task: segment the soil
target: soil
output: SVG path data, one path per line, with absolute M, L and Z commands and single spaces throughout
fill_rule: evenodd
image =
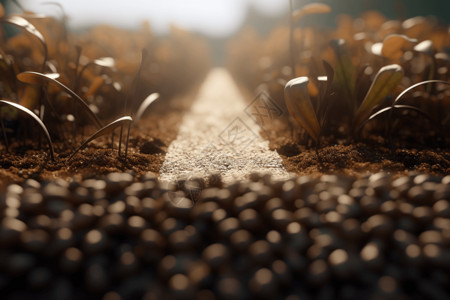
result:
M 138 178 L 143 174 L 150 172 L 158 173 L 163 162 L 168 146 L 176 138 L 181 121 L 186 110 L 190 107 L 193 100 L 198 91 L 198 85 L 181 96 L 170 99 L 161 99 L 161 103 L 156 102 L 152 110 L 146 113 L 143 119 L 139 122 L 138 127 L 131 127 L 127 159 L 123 159 L 124 147 L 122 145 L 122 157 L 118 156 L 118 129 L 115 133 L 114 149 L 111 149 L 111 135 L 93 140 L 82 150 L 77 153 L 69 163 L 68 158 L 81 143 L 82 139 L 78 138 L 77 144 L 69 147 L 59 142 L 54 143 L 56 157 L 54 163 L 51 159 L 45 144 L 40 148 L 35 141 L 29 140 L 25 146 L 14 143 L 10 145 L 10 151 L 6 153 L 2 142 L 1 148 L 2 154 L 0 158 L 0 192 L 10 183 L 20 183 L 29 177 L 38 181 L 53 180 L 60 178 L 70 181 L 93 178 L 113 172 L 131 172 Z
M 317 150 L 313 147 L 306 147 L 293 140 L 291 130 L 286 123 L 279 120 L 273 124 L 275 134 L 265 135 L 270 143 L 270 148 L 277 151 L 282 158 L 287 171 L 302 175 L 308 175 L 314 177 L 318 177 L 324 174 L 338 174 L 359 177 L 369 173 L 386 172 L 396 176 L 404 175 L 412 171 L 434 175 L 450 175 L 450 149 L 427 148 L 425 144 L 414 148 L 408 148 L 401 146 L 390 147 L 382 142 L 370 138 L 362 142 L 347 144 L 326 144 Z
M 115 148 L 111 150 L 111 140 L 110 136 L 92 141 L 85 149 L 81 151 L 68 163 L 67 158 L 79 144 L 69 147 L 56 143 L 54 148 L 57 155 L 55 162 L 50 161 L 45 145 L 42 149 L 28 141 L 26 147 L 12 144 L 10 152 L 6 153 L 3 145 L 0 160 L 0 191 L 9 183 L 20 183 L 29 177 L 40 181 L 60 178 L 71 181 L 97 177 L 113 172 L 133 172 L 137 179 L 143 174 L 150 172 L 158 174 L 169 145 L 176 137 L 184 114 L 190 107 L 198 91 L 199 85 L 183 96 L 162 102 L 155 106 L 139 124 L 139 128 L 131 128 L 127 160 L 118 156 L 118 138 L 115 139 Z M 398 176 L 413 171 L 434 175 L 450 175 L 450 149 L 428 148 L 424 145 L 413 148 L 398 147 L 391 149 L 380 142 L 369 139 L 363 143 L 345 144 L 324 143 L 317 153 L 314 147 L 306 147 L 293 139 L 290 127 L 284 121 L 277 119 L 272 124 L 272 128 L 261 133 L 262 137 L 269 140 L 270 149 L 279 152 L 287 171 L 300 175 L 318 177 L 324 174 L 338 174 L 358 177 L 371 173 L 383 171 Z
M 368 136 L 360 142 L 346 144 L 345 140 L 332 137 L 322 137 L 322 146 L 317 150 L 312 145 L 304 146 L 306 143 L 304 138 L 300 142 L 302 138 L 296 129 L 292 127 L 284 116 L 289 115 L 283 112 L 281 117 L 271 119 L 262 124 L 260 133 L 262 137 L 268 140 L 270 149 L 278 152 L 287 171 L 299 175 L 307 175 L 313 177 L 319 177 L 325 174 L 333 174 L 358 177 L 379 172 L 385 172 L 397 177 L 408 173 L 415 172 L 439 176 L 450 174 L 450 148 L 437 148 L 435 142 L 426 143 L 409 139 L 407 142 L 396 141 L 391 147 L 384 138 L 379 135 Z M 249 103 L 254 100 L 254 94 L 244 87 L 240 86 L 241 91 Z M 417 136 L 418 132 L 409 132 L 410 137 Z

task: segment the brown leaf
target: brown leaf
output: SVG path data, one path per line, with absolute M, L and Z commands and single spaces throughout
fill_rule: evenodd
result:
M 293 12 L 293 16 L 294 22 L 298 22 L 301 19 L 306 15 L 315 14 L 323 14 L 330 13 L 332 8 L 328 5 L 321 3 L 312 3 L 310 4 L 304 5 L 303 7 Z

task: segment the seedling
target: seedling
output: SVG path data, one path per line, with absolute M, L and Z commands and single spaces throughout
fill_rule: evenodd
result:
M 10 101 L 4 100 L 0 100 L 0 106 L 6 106 L 14 108 L 27 115 L 37 123 L 41 129 L 45 136 L 49 145 L 50 153 L 52 161 L 54 161 L 54 153 L 53 144 L 49 133 L 46 127 L 42 121 L 31 111 L 27 108 L 19 104 Z M 1 109 L 0 111 L 0 115 L 2 132 L 4 136 L 6 146 L 8 149 L 8 145 L 7 138 L 3 123 L 3 118 L 1 115 Z
M 43 47 L 44 51 L 44 58 L 42 66 L 42 72 L 44 72 L 46 67 L 46 63 L 48 59 L 48 50 L 47 45 L 43 36 L 35 27 L 34 25 L 24 18 L 20 16 L 14 15 L 4 17 L 0 18 L 0 22 L 13 25 L 27 32 L 35 37 L 39 40 Z
M 125 153 L 125 160 L 127 157 L 128 145 L 130 129 L 130 126 L 133 121 L 133 120 L 130 116 L 126 116 L 118 119 L 105 126 L 92 135 L 80 146 L 76 149 L 68 159 L 68 161 L 70 161 L 76 153 L 82 149 L 91 141 L 101 136 L 108 134 L 112 132 L 118 127 L 120 126 L 121 128 L 125 125 L 128 125 Z M 119 148 L 118 154 L 120 158 L 120 146 Z
M 96 59 L 85 64 L 77 75 L 74 90 L 76 92 L 78 92 L 79 86 L 79 84 L 83 75 L 83 74 L 89 66 L 93 66 L 96 65 L 105 68 L 114 68 L 115 64 L 115 62 L 114 58 L 110 57 L 105 57 L 97 59 Z M 80 54 L 79 52 L 78 57 L 80 56 L 81 52 L 81 48 L 79 48 Z M 77 61 L 77 65 L 78 67 L 78 63 Z
M 305 5 L 298 10 L 294 10 L 294 5 L 293 0 L 289 0 L 290 8 L 290 25 L 289 40 L 289 44 L 291 64 L 292 73 L 295 78 L 296 76 L 296 53 L 297 55 L 296 49 L 294 35 L 295 26 L 304 16 L 314 14 L 325 14 L 330 12 L 331 10 L 330 6 L 320 3 L 313 3 Z M 303 47 L 303 43 L 302 41 L 301 50 Z
M 68 87 L 56 80 L 52 76 L 45 74 L 40 73 L 36 72 L 29 71 L 23 72 L 17 75 L 18 80 L 25 83 L 32 84 L 36 84 L 44 86 L 51 84 L 63 90 L 69 94 L 75 100 L 81 105 L 90 117 L 99 128 L 103 127 L 102 123 L 95 114 L 89 107 L 85 101 Z
M 288 82 L 285 87 L 285 101 L 289 112 L 294 119 L 309 135 L 315 142 L 318 146 L 323 124 L 326 120 L 319 121 L 318 115 L 311 102 L 307 86 L 309 82 L 308 77 L 298 77 Z M 352 123 L 351 132 L 355 133 L 366 120 L 368 120 L 374 108 L 379 105 L 382 100 L 386 98 L 399 83 L 403 76 L 403 69 L 398 65 L 391 65 L 381 68 L 375 77 L 370 88 L 358 109 L 351 116 Z M 321 112 L 320 118 L 325 118 L 326 114 Z
M 150 105 L 160 98 L 160 97 L 159 93 L 152 93 L 142 102 L 138 109 L 134 118 L 134 124 L 136 127 L 138 123 L 144 113 Z

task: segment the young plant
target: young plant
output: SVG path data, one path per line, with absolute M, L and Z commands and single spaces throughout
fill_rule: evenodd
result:
M 56 80 L 53 76 L 36 72 L 28 71 L 27 72 L 23 72 L 17 75 L 18 80 L 24 83 L 42 85 L 42 86 L 53 85 L 60 89 L 64 90 L 66 92 L 76 101 L 81 105 L 90 117 L 99 128 L 102 128 L 103 126 L 101 122 L 95 114 L 89 107 L 85 101 L 79 96 L 69 88 L 60 82 Z
M 134 118 L 134 124 L 136 127 L 138 123 L 144 113 L 150 105 L 160 98 L 160 97 L 159 93 L 152 93 L 142 102 L 138 109 Z
M 16 109 L 25 114 L 35 121 L 44 134 L 46 138 L 49 145 L 51 159 L 54 161 L 54 153 L 53 144 L 49 133 L 46 127 L 42 121 L 31 111 L 27 108 L 19 104 L 10 101 L 4 100 L 0 100 L 0 106 L 8 106 L 8 107 Z M 6 134 L 3 123 L 3 119 L 1 109 L 0 112 L 1 127 L 7 149 L 8 149 L 8 143 Z
M 294 36 L 295 26 L 304 16 L 314 14 L 325 14 L 330 12 L 331 10 L 330 6 L 320 3 L 313 3 L 305 5 L 299 9 L 294 10 L 294 5 L 293 0 L 289 0 L 290 8 L 290 21 L 289 42 L 290 56 L 292 73 L 295 78 L 296 76 L 296 49 Z M 301 47 L 303 49 L 303 41 Z
M 292 117 L 309 135 L 313 139 L 317 146 L 319 143 L 319 137 L 321 132 L 321 128 L 315 111 L 311 102 L 307 86 L 309 82 L 308 76 L 291 79 L 285 86 L 285 100 L 287 109 Z
M 133 121 L 133 120 L 130 116 L 126 116 L 118 119 L 105 126 L 92 135 L 80 146 L 74 151 L 68 159 L 68 161 L 70 161 L 76 153 L 82 149 L 91 141 L 99 137 L 113 132 L 116 128 L 120 126 L 121 128 L 125 125 L 128 125 L 125 153 L 125 159 L 127 158 L 128 144 L 129 140 L 130 126 Z M 120 158 L 120 153 L 121 151 L 119 146 L 119 148 L 118 154 Z
M 290 114 L 293 118 L 309 135 L 313 139 L 318 146 L 320 142 L 319 139 L 323 128 L 322 127 L 326 120 L 319 120 L 319 118 L 326 118 L 328 114 L 318 115 L 311 102 L 307 86 L 309 82 L 308 77 L 298 77 L 288 82 L 285 87 L 285 97 L 286 105 Z M 403 69 L 398 65 L 388 65 L 379 70 L 361 104 L 355 112 L 350 112 L 351 122 L 352 125 L 350 129 L 352 134 L 357 133 L 361 126 L 370 116 L 372 111 L 386 98 L 399 83 L 403 76 Z
M 48 50 L 47 45 L 43 36 L 35 27 L 34 25 L 29 22 L 29 21 L 22 17 L 17 15 L 12 15 L 0 18 L 0 23 L 10 24 L 15 26 L 27 32 L 38 39 L 42 45 L 44 50 L 44 58 L 42 66 L 42 72 L 46 71 L 45 70 L 48 58 Z

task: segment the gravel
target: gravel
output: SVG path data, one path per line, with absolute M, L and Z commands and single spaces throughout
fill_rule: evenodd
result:
M 319 178 L 293 176 L 286 180 L 279 180 L 268 175 L 251 174 L 251 179 L 225 183 L 218 176 L 211 186 L 202 178 L 193 177 L 170 185 L 150 173 L 137 179 L 131 174 L 114 173 L 102 178 L 74 181 L 38 182 L 28 179 L 22 185 L 10 184 L 0 196 L 0 287 L 2 299 L 193 299 L 355 299 L 380 298 L 447 299 L 450 292 L 450 251 L 449 176 L 441 177 L 412 173 L 396 179 L 384 172 L 360 178 L 325 175 Z
M 216 68 L 211 71 L 202 86 L 199 93 L 190 110 L 184 117 L 177 137 L 169 147 L 160 171 L 160 181 L 173 181 L 181 177 L 199 176 L 204 178 L 217 173 L 221 174 L 223 181 L 230 182 L 248 178 L 249 174 L 256 172 L 261 173 L 269 173 L 278 178 L 287 178 L 289 175 L 282 164 L 282 160 L 276 151 L 269 150 L 268 142 L 259 135 L 260 128 L 251 117 L 251 107 L 247 107 L 243 97 L 227 70 L 220 68 Z

